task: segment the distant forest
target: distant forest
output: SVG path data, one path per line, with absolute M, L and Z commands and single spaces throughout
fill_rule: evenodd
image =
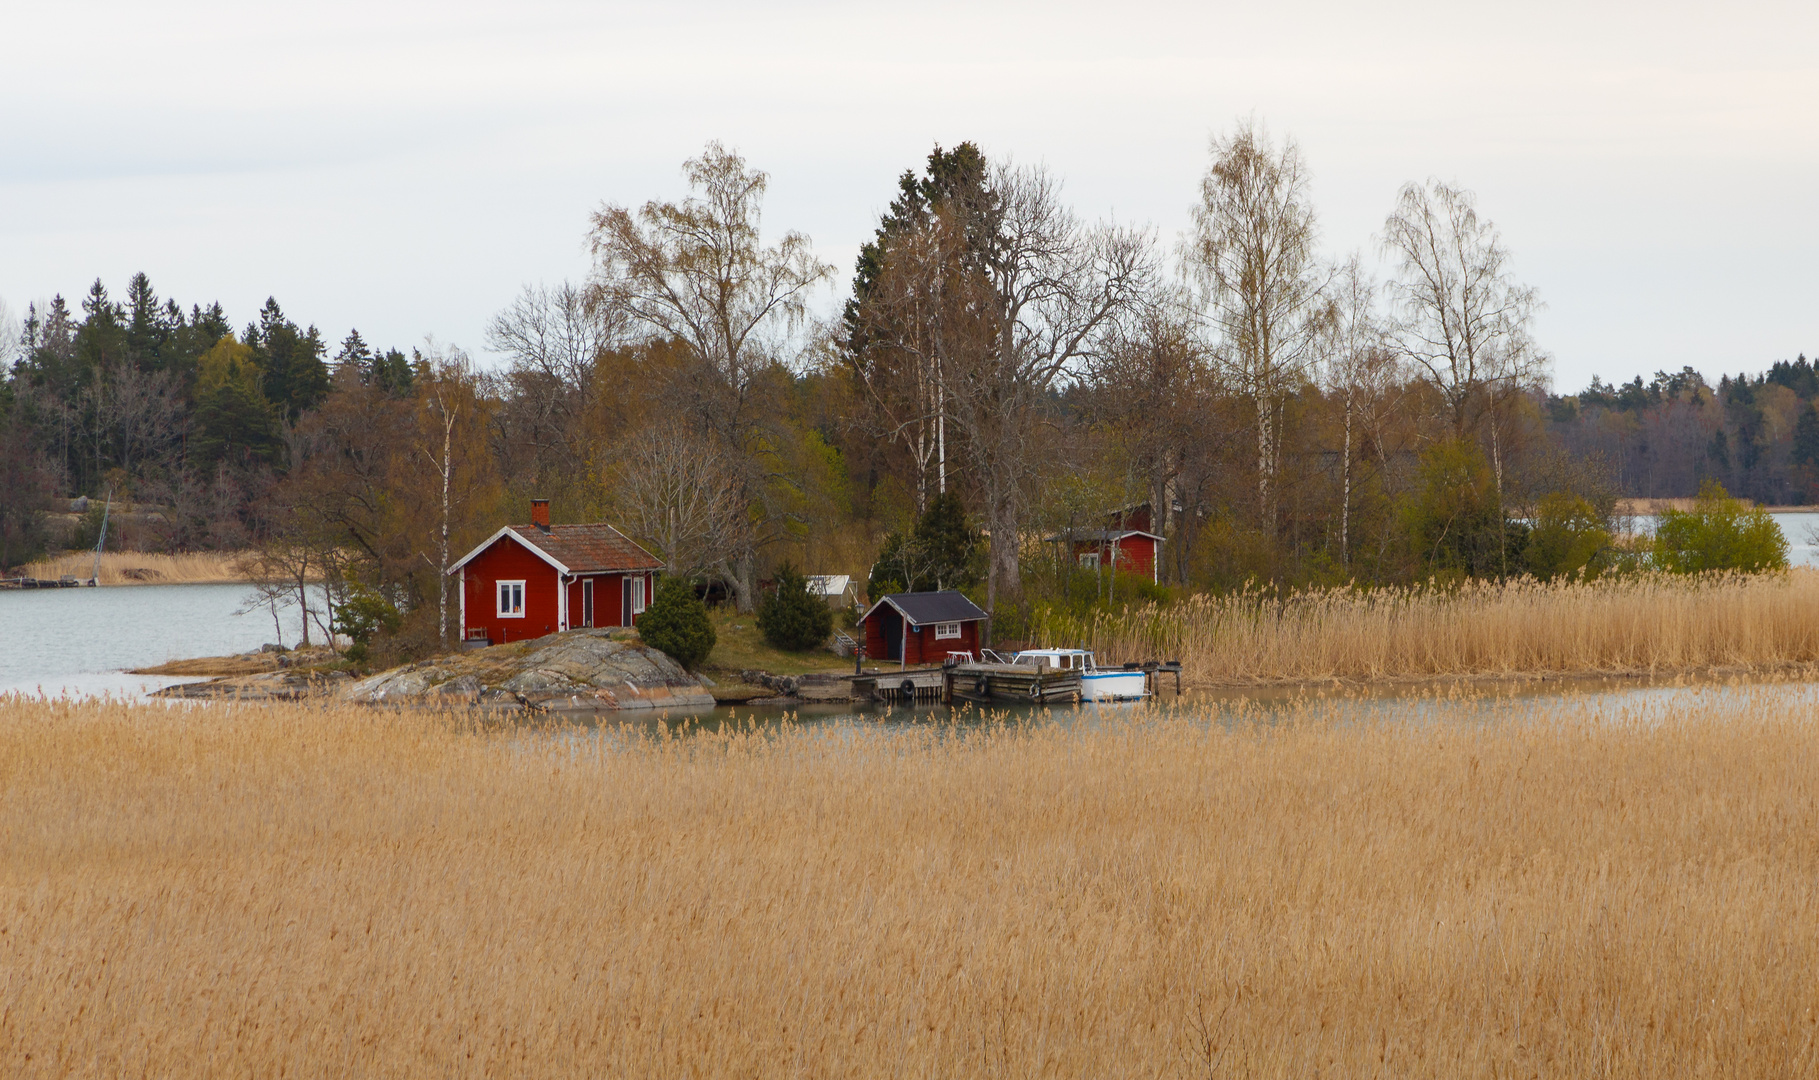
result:
M 153 550 L 258 549 L 272 564 L 383 598 L 422 642 L 447 631 L 442 567 L 503 522 L 527 520 L 530 497 L 551 497 L 557 520 L 610 519 L 659 554 L 671 571 L 716 584 L 744 609 L 777 565 L 865 576 L 883 549 L 904 581 L 920 557 L 949 559 L 962 586 L 1004 609 L 1046 598 L 1099 603 L 1161 591 L 1577 572 L 1598 544 L 1544 544 L 1529 531 L 1551 521 L 1574 536 L 1609 535 L 1619 497 L 1692 497 L 1708 480 L 1763 504 L 1819 502 L 1819 376 L 1804 355 L 1713 382 L 1692 369 L 1559 395 L 1548 384 L 1546 355 L 1529 334 L 1538 296 L 1514 277 L 1503 238 L 1466 191 L 1436 182 L 1408 184 L 1386 217 L 1380 244 L 1394 275 L 1374 281 L 1354 256 L 1323 256 L 1299 150 L 1246 126 L 1216 141 L 1185 242 L 1076 217 L 1047 173 L 992 160 L 972 144 L 936 150 L 902 177 L 833 319 L 816 319 L 810 297 L 841 278 L 799 233 L 760 235 L 766 176 L 717 144 L 684 166 L 689 198 L 599 208 L 587 237 L 595 266 L 585 283 L 527 287 L 491 320 L 484 345 L 499 361 L 480 365 L 458 349 L 370 344 L 356 329 L 332 338 L 271 301 L 240 325 L 220 305 L 166 300 L 141 273 L 115 294 L 97 280 L 73 310 L 61 295 L 19 311 L 0 343 L 0 567 L 17 566 L 52 548 L 93 544 L 103 498 L 123 514 L 112 542 Z M 1077 563 L 1057 539 L 1125 525 L 1137 511 L 1166 540 L 1155 586 Z M 916 554 L 919 520 L 961 507 L 968 551 Z

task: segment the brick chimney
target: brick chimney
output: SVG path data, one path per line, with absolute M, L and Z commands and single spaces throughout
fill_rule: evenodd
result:
M 548 499 L 531 499 L 531 513 L 532 523 L 535 527 L 544 532 L 550 532 L 550 515 L 549 508 L 550 504 Z

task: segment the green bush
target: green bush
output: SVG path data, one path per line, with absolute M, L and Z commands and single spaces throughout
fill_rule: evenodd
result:
M 346 635 L 353 642 L 344 655 L 355 664 L 364 664 L 369 658 L 372 639 L 380 632 L 395 632 L 401 624 L 402 616 L 397 607 L 377 592 L 358 582 L 349 587 L 346 602 L 331 606 L 331 626 L 334 631 Z
M 1567 493 L 1553 493 L 1542 498 L 1537 508 L 1525 555 L 1527 570 L 1543 581 L 1582 572 L 1588 577 L 1594 577 L 1605 568 L 1612 537 L 1601 516 L 1587 499 Z
M 708 657 L 716 643 L 716 634 L 704 605 L 698 597 L 692 582 L 682 578 L 665 578 L 659 582 L 653 602 L 637 620 L 637 630 L 644 643 L 665 653 L 691 671 Z
M 765 598 L 760 606 L 756 622 L 766 641 L 774 647 L 790 651 L 802 651 L 822 645 L 832 633 L 832 614 L 822 597 L 810 595 L 805 577 L 796 571 L 792 565 L 785 563 L 777 569 L 775 590 Z
M 1764 509 L 1746 506 L 1742 500 L 1732 499 L 1719 483 L 1706 481 L 1692 511 L 1667 510 L 1658 520 L 1653 547 L 1654 562 L 1658 568 L 1684 574 L 1728 570 L 1755 572 L 1785 570 L 1788 566 L 1788 543 L 1779 528 Z

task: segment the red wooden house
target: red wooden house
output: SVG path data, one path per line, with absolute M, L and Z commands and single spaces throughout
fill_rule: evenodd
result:
M 942 663 L 950 652 L 970 652 L 977 656 L 980 645 L 980 625 L 988 615 L 958 591 L 947 591 L 890 594 L 876 601 L 861 618 L 865 654 L 868 658 L 897 661 L 902 665 Z
M 1071 529 L 1061 534 L 1047 538 L 1049 542 L 1067 545 L 1073 559 L 1084 569 L 1115 568 L 1123 572 L 1150 576 L 1153 582 L 1159 580 L 1159 556 L 1164 537 L 1151 531 L 1151 510 L 1146 503 L 1108 516 L 1102 527 L 1087 529 Z
M 550 525 L 548 500 L 532 500 L 532 524 L 503 527 L 452 566 L 448 574 L 459 577 L 460 614 L 464 640 L 501 644 L 574 628 L 632 626 L 649 601 L 661 562 L 607 523 Z

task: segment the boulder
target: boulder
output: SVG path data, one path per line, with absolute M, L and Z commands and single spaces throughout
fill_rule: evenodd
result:
M 715 700 L 702 683 L 668 656 L 607 629 L 583 629 L 435 658 L 382 672 L 342 688 L 336 696 L 344 700 L 372 704 L 475 705 L 582 714 L 624 710 L 711 708 Z

